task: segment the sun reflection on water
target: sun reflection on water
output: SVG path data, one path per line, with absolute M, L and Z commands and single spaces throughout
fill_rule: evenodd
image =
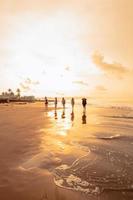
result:
M 93 134 L 99 129 L 101 121 L 101 118 L 94 112 L 93 108 L 87 108 L 85 111 L 81 108 L 83 107 L 75 106 L 73 110 L 70 106 L 63 109 L 54 109 L 51 111 L 47 110 L 44 114 L 48 116 L 49 117 L 51 122 L 49 126 L 45 128 L 40 130 L 42 132 L 41 137 L 41 144 L 40 146 L 43 152 L 48 151 L 52 152 L 56 154 L 60 154 L 62 153 L 63 155 L 72 153 L 74 155 L 79 154 L 82 152 L 81 151 L 77 145 L 78 141 L 84 141 L 89 138 L 89 142 L 92 138 L 94 140 Z
M 60 109 L 58 110 L 56 110 L 48 112 L 48 116 L 50 117 L 53 122 L 54 126 L 54 129 L 55 127 L 57 131 L 56 132 L 57 135 L 63 136 L 67 136 L 69 132 L 69 131 L 73 125 L 74 116 L 74 112 L 71 116 L 70 113 L 70 109 L 65 109 L 67 110 L 63 109 L 64 110 Z

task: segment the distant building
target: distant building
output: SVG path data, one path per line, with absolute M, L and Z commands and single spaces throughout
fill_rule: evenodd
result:
M 4 95 L 0 95 L 0 103 L 8 103 L 9 101 L 9 97 Z
M 34 96 L 24 96 L 19 98 L 21 99 L 19 100 L 30 101 L 35 101 L 36 100 Z
M 36 100 L 34 96 L 23 96 L 18 98 L 18 95 L 11 94 L 7 93 L 4 93 L 0 95 L 0 100 L 1 104 L 3 102 L 7 103 L 5 102 L 12 102 L 23 101 L 34 102 Z

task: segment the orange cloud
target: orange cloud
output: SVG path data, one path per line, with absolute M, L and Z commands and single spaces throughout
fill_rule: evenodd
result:
M 95 52 L 92 56 L 92 60 L 94 64 L 96 64 L 98 68 L 99 68 L 107 74 L 115 76 L 121 78 L 127 73 L 129 72 L 129 69 L 128 68 L 124 66 L 119 63 L 115 62 L 113 63 L 109 63 L 104 60 L 104 56 L 99 53 Z
M 100 92 L 106 92 L 108 90 L 104 87 L 105 86 L 99 85 L 98 86 L 97 85 L 95 89 Z
M 109 92 L 107 88 L 106 88 L 102 85 L 98 85 L 92 90 L 91 95 L 92 97 L 101 98 L 106 97 L 104 96 L 108 95 L 108 91 Z

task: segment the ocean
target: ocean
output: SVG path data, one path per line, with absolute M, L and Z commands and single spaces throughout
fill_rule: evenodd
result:
M 70 104 L 67 104 L 66 109 L 61 109 L 53 111 L 47 113 L 53 123 L 53 127 L 47 130 L 48 138 L 47 136 L 48 141 L 46 142 L 50 152 L 54 152 L 61 162 L 56 167 L 52 168 L 52 172 L 54 175 L 55 184 L 61 187 L 81 192 L 87 195 L 98 196 L 107 191 L 117 191 L 122 194 L 124 199 L 129 199 L 133 199 L 133 128 L 133 109 L 132 105 L 115 104 L 103 106 L 104 105 L 88 104 L 85 113 L 83 110 L 82 105 L 78 102 L 73 111 Z M 129 197 L 128 193 L 130 193 L 130 198 Z

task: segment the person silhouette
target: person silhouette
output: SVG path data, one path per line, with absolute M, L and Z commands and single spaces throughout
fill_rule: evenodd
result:
M 65 108 L 65 104 L 66 102 L 64 96 L 62 99 L 62 103 L 64 110 Z
M 55 107 L 56 110 L 57 106 L 58 101 L 56 96 L 54 101 Z
M 75 102 L 74 98 L 72 98 L 71 100 L 72 110 L 74 108 Z
M 48 105 L 48 101 L 47 97 L 45 97 L 44 101 L 46 108 Z
M 87 99 L 86 98 L 82 98 L 82 104 L 84 113 L 86 111 Z
M 86 124 L 87 123 L 86 119 L 87 117 L 86 116 L 86 112 L 83 112 L 82 119 L 82 124 Z

